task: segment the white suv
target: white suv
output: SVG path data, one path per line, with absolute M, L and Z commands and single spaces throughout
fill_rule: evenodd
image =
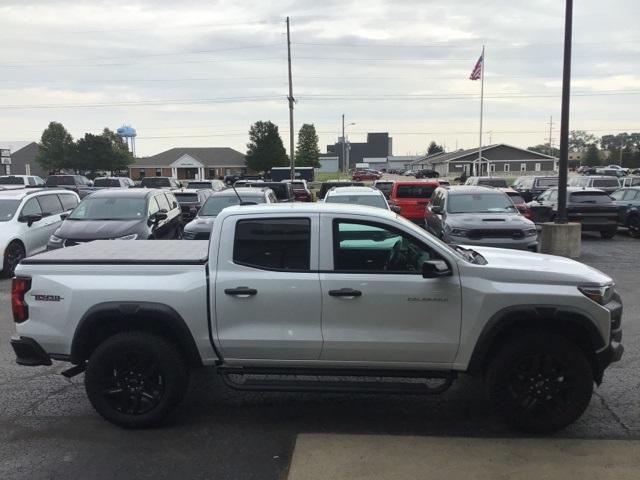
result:
M 360 186 L 349 186 L 345 187 L 334 187 L 329 190 L 325 196 L 324 202 L 329 203 L 338 203 L 376 207 L 385 209 L 395 211 L 388 203 L 383 193 L 376 188 Z
M 4 275 L 12 276 L 15 268 L 22 259 L 45 250 L 49 237 L 61 224 L 63 214 L 74 209 L 80 201 L 77 194 L 68 190 L 38 189 L 23 189 L 0 190 L 0 270 Z
M 41 177 L 30 175 L 4 175 L 0 177 L 0 189 L 20 189 L 24 188 L 28 186 L 31 187 L 44 186 L 45 182 Z

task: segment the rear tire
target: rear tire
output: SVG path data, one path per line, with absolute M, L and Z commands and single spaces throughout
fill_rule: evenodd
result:
M 636 215 L 633 216 L 628 219 L 628 229 L 629 235 L 633 238 L 640 238 L 640 216 Z
M 593 374 L 589 363 L 584 353 L 574 343 L 559 335 L 539 333 L 541 334 L 524 334 L 509 341 L 490 362 L 485 378 L 488 396 L 497 411 L 503 415 L 509 424 L 520 430 L 533 433 L 550 433 L 566 427 L 575 421 L 583 414 L 591 399 L 593 388 Z
M 606 230 L 600 232 L 602 238 L 605 239 L 610 239 L 614 238 L 617 232 L 615 231 L 617 230 Z
M 85 375 L 85 388 L 90 402 L 99 414 L 112 423 L 127 428 L 145 428 L 160 424 L 183 398 L 188 387 L 189 371 L 182 355 L 174 344 L 157 335 L 140 332 L 123 332 L 110 337 L 98 346 L 89 359 Z
M 3 266 L 2 275 L 9 277 L 14 277 L 15 269 L 19 263 L 26 255 L 24 246 L 18 241 L 12 241 L 7 247 L 4 253 Z

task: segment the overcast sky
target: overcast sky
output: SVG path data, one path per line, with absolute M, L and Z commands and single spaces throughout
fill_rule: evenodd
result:
M 291 25 L 296 132 L 302 123 L 315 123 L 322 152 L 340 133 L 341 113 L 346 115 L 350 140 L 363 141 L 367 132 L 387 131 L 394 137 L 394 155 L 422 153 L 432 138 L 449 149 L 478 146 L 479 83 L 467 80 L 484 43 L 486 47 L 485 94 L 485 130 L 494 143 L 503 142 L 526 147 L 547 141 L 550 115 L 559 126 L 564 4 L 562 0 L 390 0 L 200 1 L 130 0 L 125 2 L 29 0 L 1 0 L 0 5 L 0 105 L 1 141 L 36 141 L 50 120 L 62 122 L 75 137 L 128 123 L 138 130 L 138 155 L 149 155 L 175 146 L 228 146 L 245 152 L 249 125 L 258 119 L 276 122 L 288 148 L 288 126 L 285 16 L 291 16 Z M 586 129 L 598 136 L 619 131 L 640 131 L 640 3 L 636 0 L 576 0 L 574 10 L 574 42 L 571 129 Z

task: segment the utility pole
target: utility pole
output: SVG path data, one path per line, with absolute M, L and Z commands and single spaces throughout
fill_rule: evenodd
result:
M 623 140 L 621 139 L 620 147 L 619 160 L 619 164 L 622 168 L 622 164 L 623 146 Z
M 554 156 L 552 154 L 552 132 L 553 122 L 553 118 L 554 117 L 550 116 L 549 129 L 549 139 L 548 137 L 549 143 L 549 151 L 548 155 L 550 156 Z
M 288 97 L 289 106 L 290 140 L 290 175 L 291 181 L 295 179 L 294 137 L 294 129 L 293 116 L 294 102 L 292 84 L 291 57 L 290 27 L 289 16 L 286 18 L 287 36 L 288 69 L 289 96 Z
M 346 115 L 342 114 L 342 145 L 342 163 L 343 163 L 342 167 L 343 173 L 347 173 L 346 161 L 345 144 L 345 116 Z
M 564 54 L 562 93 L 562 101 L 560 135 L 558 198 L 558 211 L 555 224 L 567 224 L 567 186 L 568 164 L 568 146 L 570 107 L 571 58 L 572 44 L 572 30 L 573 0 L 566 0 L 565 21 Z

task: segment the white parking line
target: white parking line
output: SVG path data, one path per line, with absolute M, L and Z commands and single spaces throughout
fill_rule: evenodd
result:
M 527 480 L 557 479 L 566 480 L 640 479 L 640 441 L 620 440 L 530 439 L 502 439 L 356 435 L 303 434 L 298 436 L 288 476 L 289 480 L 343 479 L 392 480 L 455 480 L 492 479 Z

